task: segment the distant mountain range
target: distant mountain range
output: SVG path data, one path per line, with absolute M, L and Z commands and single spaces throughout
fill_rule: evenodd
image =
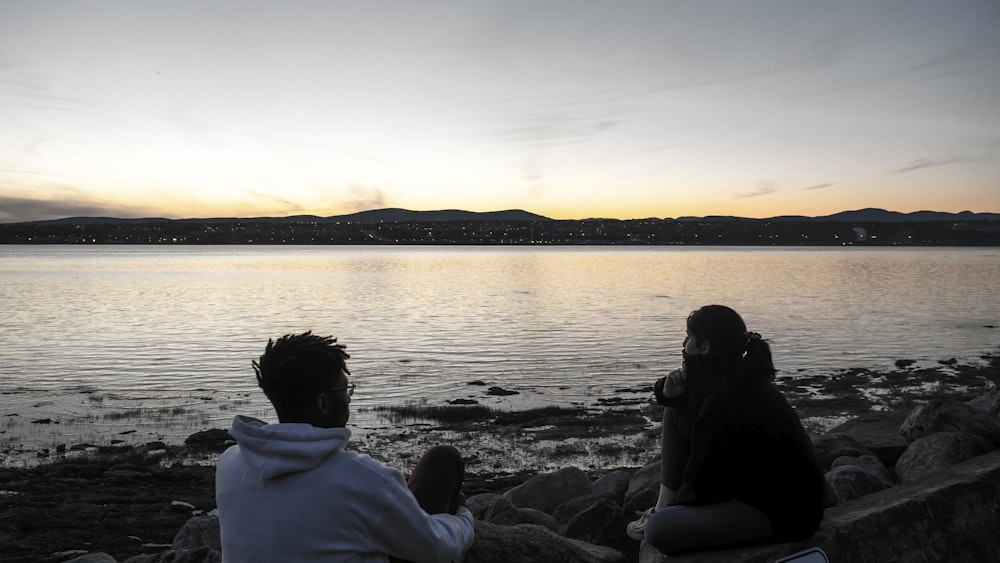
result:
M 386 208 L 336 216 L 322 217 L 311 215 L 299 215 L 284 217 L 220 218 L 185 219 L 147 218 L 75 217 L 51 220 L 26 222 L 26 224 L 75 224 L 79 225 L 166 222 L 228 223 L 241 222 L 281 223 L 296 222 L 334 223 L 423 222 L 476 221 L 523 222 L 554 221 L 554 219 L 519 209 L 488 212 L 474 212 L 458 210 L 415 211 L 397 208 Z M 755 219 L 731 216 L 681 217 L 676 220 L 684 222 L 775 221 L 870 223 L 1000 221 L 1000 213 L 976 213 L 968 211 L 957 213 L 926 211 L 903 213 L 874 208 L 868 208 L 859 210 L 842 212 L 831 215 L 814 217 L 802 216 L 778 216 L 765 219 Z
M 547 217 L 521 210 L 510 210 L 487 212 L 474 212 L 459 210 L 415 211 L 397 208 L 385 208 L 342 215 L 323 217 L 312 215 L 298 215 L 283 217 L 251 217 L 170 219 L 164 218 L 130 218 L 98 217 L 72 217 L 60 219 L 28 222 L 32 224 L 74 224 L 143 223 L 172 221 L 181 222 L 216 223 L 251 222 L 274 223 L 299 222 L 332 223 L 342 222 L 363 223 L 394 222 L 435 222 L 458 221 L 492 221 L 515 222 L 552 221 Z
M 910 222 L 965 221 L 995 221 L 1000 220 L 1000 213 L 977 213 L 966 211 L 956 213 L 929 211 L 920 211 L 908 213 L 904 213 L 875 208 L 866 208 L 858 210 L 840 212 L 832 215 L 812 217 L 792 215 L 778 216 L 759 220 L 774 221 L 815 221 L 861 223 Z M 678 221 L 700 221 L 713 220 L 717 221 L 734 220 L 750 220 L 745 218 L 725 216 L 699 217 L 680 217 Z

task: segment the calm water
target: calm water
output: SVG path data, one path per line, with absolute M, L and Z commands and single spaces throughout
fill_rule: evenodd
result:
M 194 429 L 224 426 L 235 411 L 273 417 L 255 385 L 250 364 L 270 337 L 307 330 L 339 337 L 352 355 L 350 366 L 358 383 L 353 422 L 363 431 L 383 424 L 369 407 L 423 400 L 433 405 L 464 396 L 516 408 L 541 404 L 592 403 L 649 383 L 678 364 L 686 314 L 704 303 L 724 303 L 740 311 L 752 329 L 770 339 L 782 374 L 827 373 L 848 367 L 889 368 L 901 357 L 931 364 L 951 357 L 970 362 L 1000 346 L 1000 248 L 841 249 L 731 248 L 338 247 L 0 246 L 0 331 L 0 407 L 7 443 L 61 443 L 68 437 L 98 440 L 123 429 L 139 428 L 132 440 L 174 439 Z M 509 398 L 484 397 L 484 388 L 466 385 L 473 380 L 522 392 Z M 50 418 L 54 424 L 29 424 L 37 418 Z

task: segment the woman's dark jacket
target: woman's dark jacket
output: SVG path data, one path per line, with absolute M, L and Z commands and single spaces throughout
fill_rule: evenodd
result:
M 681 486 L 671 504 L 701 505 L 735 499 L 760 509 L 771 521 L 775 541 L 786 541 L 808 537 L 818 529 L 824 510 L 825 480 L 810 439 L 793 409 L 768 378 L 739 375 L 732 370 L 694 369 L 689 365 L 686 393 L 677 397 L 665 398 L 658 392 L 657 401 L 671 408 L 682 435 L 690 440 L 691 454 L 683 473 Z

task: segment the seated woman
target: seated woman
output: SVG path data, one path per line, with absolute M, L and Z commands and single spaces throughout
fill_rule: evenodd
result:
M 656 382 L 654 390 L 657 401 L 665 407 L 663 420 L 661 484 L 657 504 L 627 526 L 629 537 L 643 539 L 666 554 L 742 544 L 791 541 L 807 538 L 817 530 L 823 517 L 825 482 L 809 438 L 791 406 L 772 383 L 775 371 L 769 346 L 757 333 L 749 332 L 737 311 L 721 305 L 709 305 L 692 312 L 687 319 L 687 334 L 683 350 L 683 368 Z

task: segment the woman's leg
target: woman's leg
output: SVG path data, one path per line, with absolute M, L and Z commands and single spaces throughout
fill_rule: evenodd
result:
M 683 472 L 690 456 L 690 444 L 680 430 L 678 416 L 684 416 L 681 407 L 665 407 L 662 419 L 661 458 L 661 485 L 656 507 L 657 511 L 666 507 L 672 499 L 673 493 L 679 489 L 682 482 Z
M 438 445 L 428 449 L 417 463 L 407 482 L 408 486 L 422 508 L 430 514 L 446 513 L 455 514 L 461 501 L 461 489 L 464 478 L 464 463 L 458 450 L 449 445 Z
M 735 500 L 720 503 L 707 505 L 676 505 L 659 510 L 652 515 L 645 529 L 645 540 L 660 551 L 669 554 L 712 547 L 744 543 L 766 541 L 773 532 L 769 519 L 759 509 Z

